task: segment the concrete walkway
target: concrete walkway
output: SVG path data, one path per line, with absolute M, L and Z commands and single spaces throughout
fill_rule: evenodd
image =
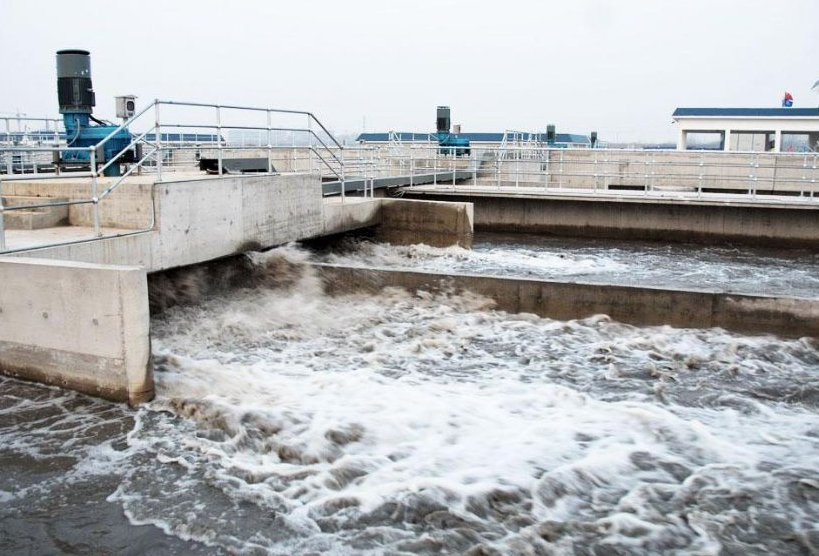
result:
M 32 230 L 6 230 L 6 247 L 8 252 L 12 252 L 65 243 L 73 243 L 90 240 L 101 239 L 94 232 L 94 228 L 85 226 L 59 226 Z M 123 228 L 101 227 L 102 238 L 109 238 L 136 231 Z

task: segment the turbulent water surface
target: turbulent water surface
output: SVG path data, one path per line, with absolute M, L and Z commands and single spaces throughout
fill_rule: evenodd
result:
M 679 288 L 714 289 L 747 293 L 781 294 L 804 297 L 819 297 L 819 253 L 808 251 L 650 243 L 642 242 L 563 238 L 522 234 L 477 233 L 472 251 L 458 247 L 438 248 L 420 245 L 398 247 L 366 241 L 348 240 L 332 251 L 318 252 L 314 258 L 321 262 L 369 266 L 408 267 L 446 273 L 485 274 L 536 278 Z
M 602 317 L 567 322 L 495 312 L 485 298 L 385 291 L 379 296 L 326 296 L 299 251 L 285 249 L 254 257 L 253 269 L 267 278 L 245 287 L 214 293 L 194 303 L 165 308 L 152 322 L 158 399 L 135 412 L 73 393 L 0 378 L 0 554 L 63 554 L 434 555 L 598 555 L 817 554 L 819 547 L 819 347 L 814 341 L 742 336 L 720 331 L 627 326 Z M 192 273 L 162 287 L 195 291 L 219 280 Z

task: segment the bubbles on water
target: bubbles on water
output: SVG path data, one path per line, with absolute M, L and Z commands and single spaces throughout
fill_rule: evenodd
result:
M 627 326 L 604 316 L 565 322 L 493 311 L 491 302 L 478 296 L 384 290 L 378 295 L 326 296 L 305 252 L 289 247 L 183 273 L 152 282 L 154 300 L 162 309 L 152 320 L 157 400 L 135 413 L 96 417 L 107 404 L 50 388 L 16 397 L 0 383 L 0 440 L 17 450 L 30 445 L 39 458 L 68 456 L 79 473 L 97 468 L 116 475 L 108 497 L 135 525 L 150 524 L 179 539 L 200 541 L 215 553 L 295 555 L 493 554 L 498 555 L 810 554 L 819 544 L 819 423 L 817 419 L 819 350 L 815 341 L 742 336 L 721 331 Z M 0 480 L 0 505 L 17 493 Z M 38 418 L 15 420 L 33 402 Z M 95 449 L 93 436 L 108 434 L 111 442 Z M 57 471 L 54 482 L 71 481 L 72 473 Z
M 720 289 L 730 291 L 811 297 L 819 296 L 819 255 L 806 251 L 660 244 L 629 241 L 560 238 L 520 234 L 509 235 L 489 233 L 476 233 L 472 251 L 458 247 L 436 248 L 423 245 L 397 246 L 352 238 L 338 244 L 331 250 L 319 251 L 313 255 L 316 261 L 357 266 L 408 267 L 442 273 L 484 274 L 560 280 L 574 280 L 628 285 L 638 283 L 644 286 Z
M 114 496 L 135 523 L 153 523 L 172 533 L 243 553 L 298 554 L 696 554 L 765 551 L 772 554 L 797 554 L 815 542 L 819 475 L 812 463 L 819 454 L 816 383 L 819 356 L 814 341 L 738 336 L 719 330 L 681 330 L 668 327 L 635 328 L 601 317 L 567 322 L 494 312 L 487 300 L 473 296 L 435 295 L 388 289 L 377 295 L 325 296 L 313 271 L 288 249 L 255 257 L 254 266 L 283 280 L 254 279 L 247 286 L 207 298 L 207 303 L 168 308 L 154 323 L 158 399 L 139 415 L 129 444 L 142 457 Z

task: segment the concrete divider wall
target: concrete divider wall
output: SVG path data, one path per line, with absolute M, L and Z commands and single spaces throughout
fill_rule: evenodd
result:
M 426 195 L 408 190 L 407 196 L 456 201 L 472 202 L 474 206 L 475 229 L 497 232 L 542 233 L 571 236 L 645 240 L 664 240 L 701 243 L 738 243 L 756 246 L 819 249 L 819 204 L 790 207 L 767 205 L 764 200 L 755 205 L 682 202 L 671 200 L 605 198 L 539 197 L 535 195 L 469 194 L 460 191 L 456 194 L 438 193 Z
M 140 268 L 5 257 L 0 259 L 0 370 L 5 375 L 66 387 L 112 400 L 136 404 L 152 399 L 154 391 L 150 354 L 148 301 L 146 271 Z
M 377 235 L 380 240 L 399 245 L 422 243 L 436 247 L 445 247 L 456 245 L 471 249 L 473 238 L 473 229 L 474 215 L 472 203 L 425 201 L 398 199 L 383 199 L 382 203 L 380 225 L 377 230 Z
M 788 337 L 819 336 L 819 300 L 795 298 L 735 294 L 715 291 L 692 291 L 617 285 L 565 282 L 473 275 L 448 275 L 408 270 L 359 268 L 320 264 L 316 266 L 327 284 L 328 293 L 335 294 L 356 291 L 376 292 L 385 287 L 400 287 L 412 291 L 470 291 L 495 300 L 498 309 L 512 313 L 525 312 L 562 320 L 583 318 L 598 314 L 605 314 L 618 321 L 635 325 L 667 325 L 689 328 L 719 327 L 742 333 L 768 333 Z

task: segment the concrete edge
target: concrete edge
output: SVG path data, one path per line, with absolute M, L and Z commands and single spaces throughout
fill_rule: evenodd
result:
M 363 291 L 375 292 L 385 287 L 400 287 L 413 291 L 470 291 L 493 299 L 497 309 L 512 313 L 524 312 L 561 320 L 584 318 L 603 313 L 618 321 L 639 326 L 655 326 L 668 325 L 681 328 L 706 328 L 717 327 L 739 333 L 772 334 L 788 338 L 819 337 L 819 299 L 730 293 L 716 290 L 683 290 L 598 283 L 568 282 L 482 275 L 442 274 L 425 271 L 371 267 L 360 267 L 315 263 L 329 294 Z

